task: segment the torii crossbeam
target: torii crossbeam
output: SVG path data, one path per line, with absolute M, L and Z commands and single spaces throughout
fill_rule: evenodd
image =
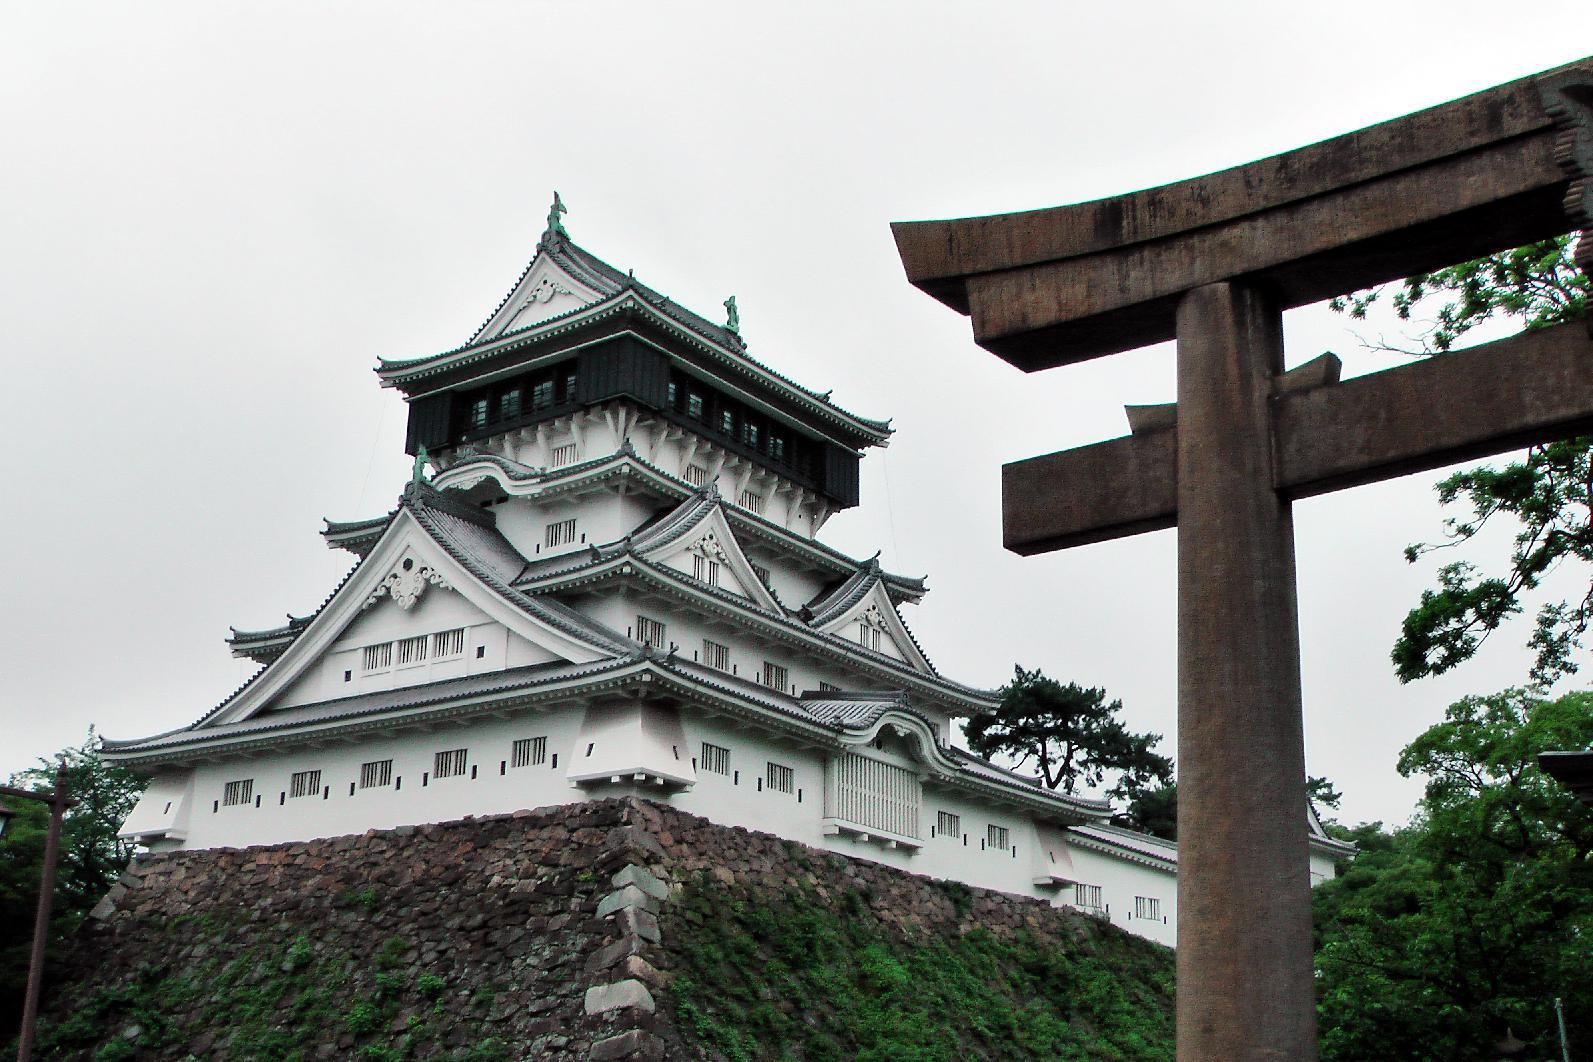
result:
M 1130 409 L 1131 436 L 1011 464 L 1002 469 L 1005 546 L 1030 555 L 1171 526 L 1178 527 L 1178 723 L 1180 880 L 1177 1013 L 1179 1062 L 1316 1058 L 1305 787 L 1291 500 L 1593 430 L 1593 333 L 1578 321 L 1340 383 L 1332 355 L 1283 372 L 1282 310 L 1563 233 L 1593 230 L 1593 62 L 1591 58 L 1363 130 L 1213 175 L 1091 203 L 1015 214 L 892 226 L 910 282 L 972 318 L 977 343 L 1028 372 L 1174 338 L 1177 342 L 1177 406 Z M 1577 264 L 1593 273 L 1593 235 L 1580 241 Z

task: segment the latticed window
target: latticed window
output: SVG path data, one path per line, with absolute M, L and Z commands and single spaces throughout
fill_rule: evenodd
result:
M 823 681 L 819 681 L 818 688 L 821 692 L 841 692 L 841 687 L 835 684 Z
M 939 810 L 937 814 L 937 823 L 936 832 L 938 837 L 949 837 L 955 840 L 961 837 L 960 815 Z
M 515 740 L 512 745 L 510 766 L 515 768 L 543 764 L 546 760 L 547 739 L 544 735 L 539 737 L 519 739 Z
M 252 778 L 227 782 L 224 787 L 222 802 L 225 806 L 245 805 L 252 802 L 253 798 L 252 788 L 253 784 Z
M 748 490 L 743 490 L 738 501 L 741 507 L 760 514 L 763 512 L 764 500 L 761 494 Z
M 858 635 L 858 642 L 864 647 L 879 651 L 881 647 L 881 631 L 877 628 L 870 625 L 865 619 L 859 622 Z
M 573 517 L 572 518 L 548 524 L 545 531 L 545 547 L 554 547 L 575 542 L 576 536 L 576 521 Z
M 397 642 L 397 652 L 398 662 L 400 666 L 423 662 L 427 658 L 428 636 L 423 635 L 403 639 Z
M 751 565 L 754 574 L 765 587 L 770 586 L 770 570 L 766 567 L 755 564 Z
M 763 666 L 762 681 L 764 685 L 776 690 L 783 691 L 787 690 L 789 685 L 788 671 L 786 667 L 766 661 Z
M 716 587 L 720 585 L 720 562 L 706 557 L 700 554 L 693 554 L 693 575 L 695 579 L 708 585 Z
M 727 748 L 703 741 L 701 748 L 700 766 L 703 771 L 723 775 L 730 775 L 730 752 Z
M 708 479 L 708 470 L 702 466 L 693 464 L 687 466 L 684 477 L 690 485 L 698 487 L 705 485 Z
M 1005 851 L 1009 846 L 1009 830 L 1005 827 L 989 824 L 987 828 L 987 848 Z
M 1135 918 L 1142 919 L 1160 920 L 1160 899 L 1136 896 L 1135 901 Z
M 666 647 L 666 624 L 643 615 L 638 615 L 636 621 L 636 637 L 638 641 L 661 649 Z
M 766 788 L 777 792 L 789 794 L 794 792 L 794 771 L 791 767 L 769 762 L 767 766 L 766 779 Z
M 569 443 L 552 448 L 550 456 L 550 467 L 557 468 L 575 463 L 577 456 L 577 448 L 575 443 Z
M 390 642 L 364 647 L 362 654 L 362 669 L 367 672 L 385 669 L 391 667 L 392 663 L 393 646 Z
M 1088 909 L 1097 910 L 1102 907 L 1102 887 L 1098 885 L 1075 884 L 1075 904 L 1080 907 Z
M 290 798 L 297 798 L 316 795 L 321 791 L 321 773 L 318 769 L 310 771 L 297 772 L 292 775 L 288 794 Z
M 834 816 L 850 823 L 913 838 L 919 837 L 919 812 L 921 801 L 921 783 L 916 773 L 889 763 L 847 752 L 832 760 L 835 777 L 835 799 Z
M 393 761 L 389 759 L 375 761 L 369 761 L 361 765 L 358 785 L 360 789 L 383 787 L 392 784 L 392 771 Z
M 709 667 L 723 671 L 730 670 L 729 650 L 727 646 L 705 638 L 703 644 L 703 656 L 702 663 Z
M 432 653 L 435 658 L 444 658 L 462 654 L 464 646 L 464 627 L 437 633 L 432 636 Z
M 466 774 L 468 749 L 456 749 L 447 751 L 437 752 L 434 757 L 434 766 L 433 775 L 436 779 L 458 776 Z

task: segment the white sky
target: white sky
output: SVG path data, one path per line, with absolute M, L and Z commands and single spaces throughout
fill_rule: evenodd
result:
M 1134 727 L 1174 733 L 1173 531 L 1024 560 L 999 548 L 999 464 L 1124 433 L 1123 403 L 1172 400 L 1171 350 L 1165 346 L 1027 377 L 973 346 L 967 321 L 905 284 L 888 221 L 992 213 L 1096 198 L 1238 164 L 1572 60 L 1592 50 L 1593 5 L 1543 2 L 1508 18 L 1497 4 L 1400 5 L 879 3 L 802 5 L 379 3 L 26 4 L 0 1 L 0 336 L 8 458 L 0 554 L 0 775 L 98 728 L 120 738 L 191 723 L 249 674 L 221 643 L 229 625 L 260 628 L 315 608 L 352 560 L 321 545 L 319 520 L 384 513 L 404 482 L 403 404 L 369 372 L 377 356 L 416 356 L 458 345 L 497 303 L 533 250 L 553 187 L 565 196 L 574 240 L 709 317 L 734 292 L 753 353 L 859 413 L 896 418 L 894 445 L 864 461 L 864 505 L 833 520 L 827 541 L 931 581 L 932 595 L 908 620 L 945 674 L 996 686 L 1018 662 L 1119 695 Z M 1309 766 L 1345 789 L 1345 819 L 1404 819 L 1420 789 L 1394 772 L 1396 752 L 1463 693 L 1492 691 L 1525 677 L 1525 626 L 1509 629 L 1457 675 L 1400 688 L 1386 659 L 1400 620 L 1432 572 L 1403 562 L 1401 546 L 1436 534 L 1439 518 L 1426 475 L 1309 501 L 1296 507 Z M 1359 352 L 1343 321 L 1319 306 L 1288 315 L 1291 364 L 1335 348 L 1352 374 L 1388 364 Z

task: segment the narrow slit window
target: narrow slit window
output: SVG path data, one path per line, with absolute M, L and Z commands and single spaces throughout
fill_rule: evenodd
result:
M 321 791 L 321 771 L 315 770 L 293 773 L 290 781 L 289 798 L 297 798 L 316 795 Z
M 453 750 L 437 752 L 434 757 L 434 769 L 432 773 L 433 778 L 438 779 L 465 775 L 467 771 L 468 750 L 462 748 Z
M 437 633 L 432 636 L 432 656 L 438 659 L 462 655 L 464 647 L 464 627 Z
M 577 457 L 577 448 L 575 443 L 562 444 L 552 448 L 550 456 L 550 467 L 556 468 L 574 464 Z
M 359 789 L 386 787 L 391 784 L 393 777 L 392 773 L 393 761 L 389 759 L 370 761 L 362 764 L 360 770 Z
M 555 547 L 574 542 L 576 537 L 576 521 L 573 517 L 547 525 L 545 532 L 545 547 Z
M 767 763 L 766 782 L 767 788 L 776 792 L 789 794 L 794 792 L 794 771 L 791 767 L 771 762 Z
M 763 665 L 762 678 L 762 683 L 769 688 L 781 691 L 787 690 L 789 686 L 789 675 L 786 667 L 770 662 L 765 661 Z
M 764 500 L 761 494 L 748 490 L 742 490 L 739 501 L 740 506 L 753 512 L 762 514 L 764 505 Z
M 249 804 L 253 799 L 253 779 L 245 779 L 227 782 L 224 787 L 222 803 L 225 806 L 233 806 Z
M 539 737 L 518 739 L 514 741 L 512 746 L 510 766 L 515 768 L 540 765 L 546 761 L 547 739 L 544 735 Z
M 708 472 L 705 467 L 693 464 L 687 466 L 684 477 L 690 485 L 698 487 L 705 485 L 708 480 Z
M 730 671 L 729 648 L 724 645 L 705 638 L 703 644 L 703 663 L 708 667 L 723 671 Z
M 636 639 L 645 644 L 661 649 L 666 648 L 666 624 L 643 615 L 638 615 L 636 619 Z
M 428 638 L 424 635 L 402 639 L 397 642 L 397 657 L 399 666 L 411 665 L 424 662 L 427 658 Z
M 954 840 L 959 839 L 961 832 L 960 815 L 943 811 L 938 811 L 937 816 L 936 832 L 938 837 L 949 837 Z
M 720 585 L 720 570 L 721 566 L 719 561 L 710 559 L 699 554 L 693 554 L 693 575 L 695 579 L 708 585 L 716 587 Z
M 703 741 L 701 748 L 701 765 L 703 771 L 728 776 L 730 772 L 730 752 L 727 748 Z
M 829 682 L 819 681 L 818 688 L 820 692 L 841 692 L 841 686 Z

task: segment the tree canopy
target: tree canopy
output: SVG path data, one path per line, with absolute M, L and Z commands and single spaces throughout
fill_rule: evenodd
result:
M 1488 576 L 1473 562 L 1458 559 L 1439 568 L 1436 587 L 1423 592 L 1417 605 L 1407 614 L 1391 656 L 1401 682 L 1443 673 L 1472 657 L 1489 634 L 1523 610 L 1523 598 L 1539 588 L 1545 577 L 1565 561 L 1593 562 L 1593 437 L 1585 436 L 1530 448 L 1522 460 L 1455 473 L 1437 484 L 1440 503 L 1465 511 L 1444 521 L 1442 541 L 1409 545 L 1404 553 L 1411 563 L 1436 551 L 1462 548 L 1494 520 L 1512 520 L 1518 525 L 1506 571 Z M 1438 307 L 1419 335 L 1404 345 L 1380 339 L 1370 346 L 1415 355 L 1443 354 L 1472 329 L 1494 320 L 1512 320 L 1531 330 L 1586 316 L 1593 287 L 1572 261 L 1573 236 L 1565 236 L 1408 278 L 1397 286 L 1391 302 L 1400 320 L 1411 321 L 1426 307 Z M 1536 655 L 1531 677 L 1542 684 L 1577 670 L 1576 654 L 1593 618 L 1593 582 L 1580 598 L 1540 603 L 1529 645 Z M 1334 307 L 1362 320 L 1385 289 L 1375 289 L 1333 301 Z
M 1546 1061 L 1559 1058 L 1553 1000 L 1563 996 L 1571 1029 L 1593 1029 L 1593 985 L 1587 978 L 1589 940 L 1593 938 L 1593 811 L 1537 768 L 1538 752 L 1593 745 L 1593 693 L 1581 692 L 1550 700 L 1519 689 L 1490 696 L 1464 698 L 1400 754 L 1399 772 L 1426 777 L 1426 791 L 1411 826 L 1389 833 L 1376 822 L 1339 835 L 1358 844 L 1361 852 L 1340 877 L 1319 886 L 1314 895 L 1323 1061 L 1381 1058 L 1497 1059 L 1502 1056 Z
M 1016 666 L 1013 680 L 1001 688 L 1001 706 L 992 714 L 972 717 L 965 727 L 970 750 L 987 758 L 1010 758 L 1019 768 L 1032 763 L 1045 786 L 1072 794 L 1082 788 L 1099 789 L 1110 778 L 1109 795 L 1125 799 L 1154 782 L 1171 782 L 1173 761 L 1153 751 L 1162 735 L 1132 732 L 1116 717 L 1123 707 L 1121 700 L 1107 700 L 1106 690 L 1058 682 L 1037 669 L 1031 671 Z

